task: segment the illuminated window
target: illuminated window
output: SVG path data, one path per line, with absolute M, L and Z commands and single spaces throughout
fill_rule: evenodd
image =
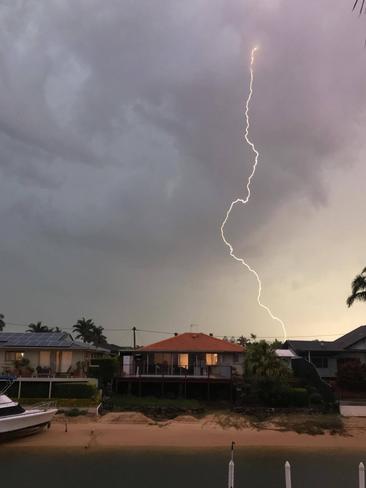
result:
M 217 365 L 218 361 L 218 354 L 216 353 L 206 353 L 206 365 L 209 366 L 213 365 Z
M 178 363 L 179 367 L 186 368 L 188 368 L 188 354 L 186 353 L 182 353 L 178 355 Z
M 10 351 L 6 351 L 5 354 L 5 361 L 13 361 L 22 359 L 24 357 L 24 353 L 22 352 Z

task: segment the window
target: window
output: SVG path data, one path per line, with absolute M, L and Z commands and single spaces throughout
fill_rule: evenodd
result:
M 24 357 L 24 353 L 22 352 L 10 351 L 6 351 L 5 354 L 5 361 L 13 361 L 22 359 Z
M 43 368 L 49 368 L 50 366 L 50 351 L 40 351 L 39 366 Z
M 179 367 L 186 368 L 188 368 L 188 354 L 186 353 L 182 353 L 178 355 L 178 363 Z
M 311 361 L 316 368 L 328 368 L 328 359 L 329 358 L 320 356 L 318 357 L 317 358 L 316 356 L 311 358 Z
M 217 365 L 218 361 L 218 354 L 216 353 L 206 353 L 206 365 L 208 366 Z

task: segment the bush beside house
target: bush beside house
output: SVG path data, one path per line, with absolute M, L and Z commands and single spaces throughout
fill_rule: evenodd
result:
M 270 343 L 263 341 L 248 342 L 245 360 L 245 365 L 244 382 L 242 386 L 242 393 L 240 401 L 243 405 L 259 405 L 269 407 L 291 407 L 295 408 L 304 407 L 315 407 L 313 408 L 325 407 L 328 403 L 328 397 L 324 396 L 322 390 L 318 388 L 318 383 L 316 384 L 307 377 L 296 374 L 276 355 L 277 343 Z
M 337 385 L 340 388 L 354 392 L 366 392 L 366 364 L 362 363 L 359 359 L 352 359 L 339 365 L 336 379 Z
M 117 373 L 119 368 L 119 359 L 115 357 L 111 358 L 104 358 L 92 359 L 90 365 L 88 373 L 89 377 L 97 378 L 101 387 L 105 386 L 108 382 L 112 382 L 114 377 Z

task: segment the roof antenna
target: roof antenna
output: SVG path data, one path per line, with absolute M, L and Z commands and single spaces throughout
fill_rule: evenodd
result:
M 200 326 L 197 324 L 190 324 L 190 332 L 192 333 L 193 332 L 193 328 L 196 327 L 196 328 Z

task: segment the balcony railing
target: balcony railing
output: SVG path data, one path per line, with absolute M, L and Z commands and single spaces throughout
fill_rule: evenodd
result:
M 22 368 L 18 370 L 13 367 L 9 367 L 6 365 L 0 365 L 0 373 L 2 370 L 2 374 L 8 374 L 16 377 L 31 378 L 86 378 L 88 375 L 83 371 L 69 368 L 67 371 L 62 372 L 54 370 L 50 368 L 38 368 L 38 370 L 33 368 Z
M 195 366 L 194 365 L 185 367 L 176 365 L 162 365 L 141 363 L 143 364 L 135 364 L 130 374 L 124 372 L 121 376 L 146 377 L 194 377 L 198 378 L 229 379 L 232 377 L 232 367 L 227 365 Z

